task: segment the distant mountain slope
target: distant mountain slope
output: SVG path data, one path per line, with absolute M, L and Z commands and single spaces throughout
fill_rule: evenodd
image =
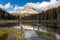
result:
M 23 17 L 22 19 L 25 20 L 33 20 L 31 19 L 36 20 L 37 20 L 37 17 L 39 21 L 41 19 L 42 20 L 46 20 L 55 19 L 53 20 L 57 19 L 57 14 L 60 13 L 59 10 L 60 12 L 60 7 L 57 8 L 53 8 L 45 11 L 43 11 L 40 13 L 32 14 L 28 16 Z
M 19 19 L 17 17 L 9 13 L 4 10 L 3 11 L 0 7 L 0 20 L 12 20 Z
M 20 12 L 22 14 L 34 14 L 39 13 L 34 9 L 29 7 L 28 6 L 25 10 Z

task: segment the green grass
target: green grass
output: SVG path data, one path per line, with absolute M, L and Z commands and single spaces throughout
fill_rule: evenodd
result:
M 6 32 L 0 31 L 0 40 L 5 40 L 5 39 L 7 36 Z
M 55 34 L 49 33 L 39 32 L 39 34 L 36 30 L 36 32 L 40 38 L 43 38 L 47 40 L 56 40 Z
M 15 37 L 20 40 L 25 40 L 24 36 L 21 30 L 17 29 L 12 29 L 4 28 L 0 28 L 0 38 L 1 40 L 9 38 L 10 40 L 13 36 L 17 36 Z

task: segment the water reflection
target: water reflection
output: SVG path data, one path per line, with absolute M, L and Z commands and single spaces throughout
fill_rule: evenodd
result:
M 13 27 L 14 26 L 19 25 L 18 21 L 17 23 L 0 23 L 0 27 Z
M 59 31 L 57 31 L 57 23 L 52 23 L 44 22 L 40 23 L 42 22 L 24 22 L 21 24 L 26 25 L 28 25 L 35 28 L 39 27 L 41 29 L 42 27 L 43 31 L 45 29 L 49 31 L 55 32 L 59 33 Z

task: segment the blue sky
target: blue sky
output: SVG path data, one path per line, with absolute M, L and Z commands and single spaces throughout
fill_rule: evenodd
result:
M 16 6 L 14 5 L 22 6 L 26 4 L 26 3 L 33 2 L 33 3 L 45 1 L 51 1 L 49 0 L 0 0 L 0 4 L 3 4 L 4 5 L 8 3 L 9 2 L 12 4 L 10 5 Z
M 60 6 L 60 0 L 56 1 L 58 0 L 0 0 L 0 8 L 1 8 L 7 11 L 7 12 L 14 13 L 21 13 L 19 12 L 23 11 L 28 7 L 33 8 L 37 11 L 39 12 L 48 10 L 48 9 Z

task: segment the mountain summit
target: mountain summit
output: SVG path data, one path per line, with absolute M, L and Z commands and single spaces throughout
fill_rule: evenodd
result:
M 27 14 L 25 13 L 32 14 L 37 14 L 38 13 L 35 9 L 28 7 L 27 6 L 26 10 L 19 12 L 22 14 Z

